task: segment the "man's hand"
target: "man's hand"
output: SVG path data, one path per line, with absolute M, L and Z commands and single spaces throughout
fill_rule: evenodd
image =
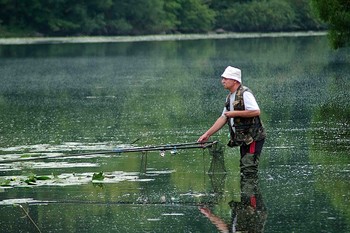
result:
M 225 117 L 228 118 L 234 118 L 235 116 L 235 111 L 228 111 L 224 113 Z
M 205 133 L 196 141 L 199 142 L 203 142 L 203 143 L 207 141 L 208 140 L 210 136 L 206 133 Z

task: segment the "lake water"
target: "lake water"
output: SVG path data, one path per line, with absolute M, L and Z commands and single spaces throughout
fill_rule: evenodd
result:
M 0 232 L 225 232 L 229 229 L 244 232 L 350 232 L 350 130 L 350 108 L 349 99 L 350 77 L 350 49 L 330 50 L 326 36 L 296 37 L 188 40 L 106 43 L 0 45 Z M 221 113 L 227 93 L 220 84 L 220 75 L 228 64 L 242 68 L 244 85 L 253 90 L 262 111 L 262 116 L 268 135 L 261 157 L 258 180 L 241 180 L 239 169 L 239 150 L 220 146 L 227 144 L 227 127 L 210 138 L 221 142 L 211 150 L 202 148 L 182 149 L 178 146 L 175 151 L 166 151 L 163 157 L 158 151 L 123 153 L 104 153 L 136 147 L 191 143 L 207 130 Z M 51 159 L 31 160 L 35 156 L 59 156 Z

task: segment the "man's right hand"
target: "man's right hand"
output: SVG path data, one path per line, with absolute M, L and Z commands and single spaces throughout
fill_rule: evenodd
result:
M 205 133 L 196 141 L 199 142 L 203 142 L 203 143 L 207 141 L 208 140 L 210 136 L 206 133 Z

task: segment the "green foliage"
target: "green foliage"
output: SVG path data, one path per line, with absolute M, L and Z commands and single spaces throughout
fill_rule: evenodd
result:
M 131 18 L 135 29 L 142 32 L 146 31 L 150 33 L 156 33 L 161 31 L 166 30 L 165 26 L 163 22 L 165 17 L 165 12 L 163 9 L 163 2 L 156 0 L 147 0 L 141 1 L 135 0 L 135 4 L 133 6 L 131 10 L 132 14 Z
M 203 4 L 203 0 L 179 0 L 182 7 L 177 18 L 181 19 L 181 23 L 179 27 L 179 31 L 184 32 L 203 32 L 211 30 L 214 22 L 215 12 L 209 8 L 207 4 Z
M 223 26 L 223 28 L 232 31 L 258 31 L 262 32 L 271 31 L 279 31 L 288 29 L 293 23 L 295 19 L 295 14 L 291 7 L 287 2 L 276 0 L 269 1 L 256 1 L 249 3 L 237 4 L 233 7 L 223 11 L 222 17 L 220 22 Z
M 263 32 L 274 31 L 322 29 L 322 24 L 319 23 L 311 12 L 308 0 L 209 0 L 131 0 L 127 1 L 117 0 L 83 0 L 79 1 L 59 0 L 32 0 L 20 1 L 0 0 L 0 30 L 2 37 L 25 35 L 62 36 L 87 35 L 136 35 L 180 32 L 189 33 L 197 33 L 208 32 L 217 28 L 222 28 L 228 31 L 258 31 Z M 334 2 L 329 9 L 324 9 L 322 4 L 329 1 L 316 1 L 322 8 L 322 17 L 346 23 L 340 19 L 349 18 L 346 8 L 336 17 L 329 17 L 328 11 L 332 14 L 333 10 L 339 8 Z M 346 2 L 338 0 L 341 7 Z M 346 27 L 347 23 L 341 27 Z
M 227 8 L 231 8 L 237 3 L 242 1 L 223 0 L 211 0 L 209 4 L 210 8 L 216 11 L 216 12 L 220 12 L 222 10 L 229 9 Z
M 169 30 L 176 29 L 178 25 L 179 25 L 181 21 L 180 20 L 177 16 L 178 14 L 178 12 L 181 8 L 181 6 L 179 2 L 177 1 L 165 1 L 164 6 L 165 15 L 164 24 L 167 28 Z
M 312 0 L 312 4 L 315 10 L 318 14 L 321 20 L 327 23 L 329 27 L 329 38 L 332 45 L 335 49 L 342 47 L 350 46 L 350 5 L 349 0 Z
M 302 30 L 315 30 L 326 29 L 325 25 L 321 23 L 321 22 L 316 15 L 312 8 L 309 0 L 286 0 L 292 8 L 292 11 L 295 12 L 295 19 L 291 29 Z

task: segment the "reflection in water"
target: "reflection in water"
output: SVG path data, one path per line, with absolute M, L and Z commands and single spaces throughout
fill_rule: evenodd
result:
M 262 195 L 259 188 L 258 179 L 256 178 L 242 178 L 241 183 L 241 203 L 233 202 L 229 202 L 232 210 L 232 220 L 233 218 L 232 227 L 232 232 L 238 231 L 257 232 L 263 232 L 263 231 L 267 216 L 267 211 L 263 201 Z
M 141 174 L 145 174 L 147 171 L 147 152 L 142 152 L 141 155 L 141 159 L 140 172 Z
M 263 232 L 267 217 L 267 211 L 261 192 L 260 192 L 258 176 L 252 176 L 248 177 L 243 175 L 245 172 L 243 167 L 241 171 L 240 190 L 240 201 L 232 200 L 227 203 L 230 206 L 231 216 L 229 220 L 225 220 L 224 216 L 215 215 L 209 207 L 203 206 L 199 208 L 200 212 L 210 220 L 217 228 L 221 232 L 248 232 L 254 233 Z M 219 195 L 223 195 L 225 191 L 224 189 L 226 176 L 222 173 L 222 169 L 220 170 L 211 170 L 210 177 L 215 192 Z M 213 156 L 212 164 L 223 164 L 223 149 L 218 149 L 210 151 Z
M 244 178 L 242 175 L 241 184 L 241 202 L 231 201 L 228 203 L 231 209 L 231 218 L 229 222 L 224 220 L 219 216 L 213 214 L 210 208 L 204 206 L 199 208 L 201 213 L 202 213 L 217 227 L 220 232 L 245 232 L 254 233 L 263 232 L 267 217 L 267 212 L 260 189 L 259 190 L 258 178 Z

